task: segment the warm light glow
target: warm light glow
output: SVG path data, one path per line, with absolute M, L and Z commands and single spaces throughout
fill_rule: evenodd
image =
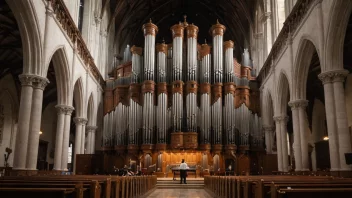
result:
M 322 139 L 325 141 L 329 140 L 329 138 L 330 137 L 326 136 Z
M 43 132 L 41 131 L 39 131 L 40 136 Z

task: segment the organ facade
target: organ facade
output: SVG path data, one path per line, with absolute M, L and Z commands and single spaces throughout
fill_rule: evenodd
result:
M 199 30 L 195 24 L 188 24 L 186 20 L 170 27 L 171 43 L 156 43 L 158 27 L 150 21 L 142 26 L 145 39 L 143 48 L 135 46 L 127 47 L 124 56 L 124 61 L 116 67 L 110 75 L 112 77 L 106 83 L 104 95 L 104 111 L 103 152 L 113 157 L 111 163 L 121 167 L 133 161 L 141 168 L 146 168 L 154 164 L 157 173 L 164 174 L 183 159 L 203 173 L 208 172 L 225 170 L 231 165 L 237 173 L 250 172 L 259 170 L 256 164 L 264 150 L 264 137 L 262 131 L 259 102 L 259 91 L 257 87 L 256 76 L 248 50 L 243 51 L 241 65 L 234 56 L 235 43 L 230 40 L 224 41 L 223 37 L 226 32 L 226 27 L 218 22 L 210 27 L 209 32 L 213 39 L 211 44 L 199 44 L 197 37 Z

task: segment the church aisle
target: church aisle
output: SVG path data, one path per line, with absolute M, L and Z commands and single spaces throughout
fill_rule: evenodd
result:
M 211 196 L 203 189 L 156 189 L 155 191 L 148 196 L 148 198 L 190 198 L 211 198 Z

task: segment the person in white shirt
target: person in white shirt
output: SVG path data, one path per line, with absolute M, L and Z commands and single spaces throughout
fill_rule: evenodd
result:
M 182 161 L 180 165 L 180 180 L 181 178 L 180 183 L 181 185 L 183 180 L 185 185 L 186 183 L 187 185 L 186 180 L 187 172 L 186 172 L 188 168 L 189 168 L 187 164 L 186 164 L 184 159 L 182 159 Z

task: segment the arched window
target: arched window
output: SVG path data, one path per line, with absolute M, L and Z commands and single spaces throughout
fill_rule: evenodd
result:
M 80 32 L 82 32 L 83 22 L 84 5 L 84 1 L 86 0 L 80 0 L 79 9 L 78 24 L 78 28 Z

